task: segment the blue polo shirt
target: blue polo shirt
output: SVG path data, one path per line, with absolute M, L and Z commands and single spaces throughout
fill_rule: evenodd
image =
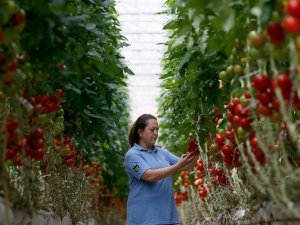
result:
M 144 149 L 138 144 L 134 144 L 132 148 L 129 149 L 125 156 L 125 167 L 129 177 L 130 186 L 130 190 L 127 205 L 127 225 L 151 225 L 174 224 L 180 224 L 174 199 L 172 179 L 172 176 L 153 182 L 148 182 L 141 179 L 146 170 L 151 169 L 156 169 L 166 167 L 175 164 L 179 158 L 175 155 L 165 149 L 154 146 L 154 150 L 151 151 Z

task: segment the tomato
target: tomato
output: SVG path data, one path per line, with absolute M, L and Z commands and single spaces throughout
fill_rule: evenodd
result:
M 280 104 L 277 99 L 273 98 L 272 103 L 272 107 L 274 110 L 279 111 L 280 107 Z
M 230 112 L 234 112 L 235 106 L 235 104 L 231 101 L 226 107 Z
M 234 67 L 231 65 L 227 67 L 226 70 L 227 75 L 230 80 L 233 76 L 234 74 Z
M 234 139 L 234 135 L 233 131 L 231 131 L 227 130 L 225 133 L 225 137 L 230 140 L 233 139 Z
M 192 139 L 188 141 L 188 152 L 192 152 L 194 154 L 199 154 L 199 152 L 198 143 L 196 139 Z
M 258 111 L 256 112 L 263 116 L 270 116 L 272 114 L 272 110 L 268 107 L 265 106 L 260 103 L 258 103 L 256 110 Z
M 235 97 L 231 100 L 233 104 L 235 107 L 238 103 L 239 105 L 239 98 L 238 97 Z
M 289 33 L 294 34 L 299 34 L 300 32 L 300 19 L 292 16 L 285 16 L 283 21 L 283 25 L 282 25 L 285 30 Z
M 217 144 L 213 143 L 210 145 L 210 150 L 212 154 L 213 154 L 218 152 L 218 149 Z
M 216 178 L 211 178 L 211 182 L 214 186 L 215 185 L 218 183 L 218 179 Z
M 21 11 L 14 14 L 10 19 L 10 24 L 13 26 L 18 26 L 25 23 L 25 11 L 21 10 Z
M 286 9 L 289 14 L 294 17 L 300 17 L 300 1 L 298 0 L 289 0 L 287 5 Z
M 9 133 L 13 133 L 16 129 L 18 126 L 18 121 L 15 117 L 14 119 L 8 120 L 6 123 L 6 128 Z
M 41 148 L 42 150 L 44 147 L 44 140 L 41 138 L 34 141 L 34 148 L 37 149 Z
M 284 30 L 280 24 L 273 21 L 267 27 L 267 31 L 270 41 L 273 45 L 281 45 L 284 40 L 284 35 L 285 37 Z
M 229 183 L 225 176 L 219 176 L 218 179 L 219 183 L 225 185 L 227 185 Z
M 9 71 L 14 72 L 19 68 L 19 64 L 16 60 L 15 62 L 12 62 L 7 65 L 7 66 L 9 70 Z
M 238 127 L 237 131 L 237 135 L 239 140 L 243 140 L 246 136 L 248 132 L 244 129 L 242 127 Z
M 241 119 L 238 115 L 234 115 L 233 119 L 233 123 L 237 126 L 240 126 L 240 121 Z
M 63 99 L 64 97 L 64 93 L 62 89 L 56 89 L 56 93 L 58 94 L 59 98 L 59 99 Z
M 37 139 L 43 138 L 44 133 L 43 130 L 44 129 L 38 128 L 37 128 L 34 130 L 33 130 L 32 134 L 33 132 L 33 137 Z
M 251 147 L 253 148 L 257 148 L 258 144 L 257 138 L 255 136 L 251 138 L 250 143 Z
M 215 138 L 216 143 L 219 145 L 223 145 L 224 139 L 224 138 L 221 134 L 217 134 Z
M 33 158 L 36 160 L 42 160 L 44 157 L 45 153 L 43 148 L 41 148 L 33 150 Z
M 74 165 L 75 161 L 75 159 L 73 158 L 71 158 L 64 161 L 64 162 L 68 167 L 72 167 Z M 91 172 L 87 172 L 87 174 L 90 174 L 86 176 L 92 175 L 91 174 Z
M 253 148 L 252 151 L 257 161 L 259 161 L 261 165 L 264 165 L 265 163 L 265 156 L 263 152 L 258 148 Z
M 234 113 L 233 115 L 233 113 L 229 111 L 230 112 L 227 112 L 226 116 L 228 121 L 233 122 Z
M 202 161 L 200 160 L 198 160 L 196 164 L 196 166 L 197 170 L 202 171 L 204 170 L 204 165 Z
M 207 192 L 208 193 L 206 188 L 202 187 L 202 189 L 201 187 L 199 191 L 199 195 L 201 198 L 205 198 L 207 196 Z
M 8 148 L 5 150 L 5 159 L 8 160 L 12 160 L 16 155 L 16 151 L 14 149 Z
M 245 98 L 247 99 L 251 99 L 252 97 L 250 92 L 248 91 L 247 90 L 244 94 Z
M 76 154 L 76 152 L 74 151 L 70 151 L 64 156 L 68 159 L 73 158 L 75 158 Z
M 226 71 L 221 71 L 219 74 L 219 79 L 223 81 L 228 81 L 230 79 Z
M 260 103 L 265 106 L 270 106 L 271 103 L 273 99 L 272 95 L 268 94 L 270 93 L 263 92 L 261 93 L 259 93 L 259 95 L 257 97 Z
M 217 167 L 218 168 L 212 168 L 210 169 L 210 173 L 215 175 L 220 176 L 223 174 L 223 170 L 221 168 Z
M 59 103 L 57 102 L 53 102 L 51 103 L 50 103 L 47 105 L 45 110 L 47 113 L 56 111 L 59 106 Z
M 225 145 L 221 148 L 221 152 L 225 155 L 223 156 L 231 156 L 233 154 L 233 150 L 232 147 L 227 144 Z
M 243 70 L 244 71 L 242 66 L 240 65 L 234 65 L 233 70 L 235 75 L 239 76 L 243 74 Z
M 261 92 L 266 92 L 268 88 L 270 88 L 272 83 L 270 79 L 271 78 L 269 78 L 265 75 L 261 74 L 257 74 L 259 75 L 254 76 L 251 81 L 252 87 L 253 87 L 257 90 Z
M 281 90 L 284 96 L 285 92 L 286 93 L 289 95 L 292 89 L 292 81 L 290 79 L 288 74 L 279 74 L 274 82 L 276 88 L 277 85 Z
M 4 43 L 5 39 L 5 33 L 4 32 L 0 30 L 0 44 Z
M 21 166 L 23 163 L 23 159 L 21 155 L 19 154 L 18 154 L 14 157 L 13 162 L 15 166 Z
M 245 129 L 249 129 L 251 126 L 249 119 L 243 118 L 241 118 L 240 121 L 240 126 Z
M 265 38 L 263 34 L 256 31 L 250 31 L 249 36 L 249 42 L 250 46 L 257 48 L 261 48 L 265 43 Z
M 196 180 L 195 180 L 194 184 L 196 187 L 203 186 L 205 181 L 205 178 L 200 178 Z

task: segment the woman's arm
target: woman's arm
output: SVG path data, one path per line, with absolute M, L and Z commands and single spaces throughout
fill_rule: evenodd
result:
M 142 177 L 143 180 L 152 182 L 155 181 L 165 178 L 175 173 L 176 172 L 182 171 L 183 168 L 191 166 L 194 162 L 194 160 L 193 153 L 188 153 L 181 156 L 176 164 L 166 167 L 158 169 L 150 169 L 146 170 Z

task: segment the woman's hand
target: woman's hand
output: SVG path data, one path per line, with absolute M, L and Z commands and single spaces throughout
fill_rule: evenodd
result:
M 199 158 L 199 154 L 194 154 L 196 153 L 192 154 L 190 162 L 185 165 L 185 166 L 180 169 L 180 171 L 187 171 L 191 169 L 195 166 L 196 163 Z
M 194 155 L 193 152 L 189 152 L 187 153 L 182 155 L 179 159 L 177 163 L 175 164 L 178 169 L 178 170 L 183 171 L 181 170 L 188 168 L 186 167 L 190 167 L 194 165 L 199 157 L 199 155 Z

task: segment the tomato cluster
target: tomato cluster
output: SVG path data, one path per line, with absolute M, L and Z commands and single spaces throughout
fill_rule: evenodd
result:
M 188 152 L 193 153 L 193 155 L 198 155 L 200 154 L 197 140 L 195 139 L 197 138 L 192 138 L 194 139 L 190 139 L 188 142 L 188 149 L 187 147 Z
M 12 160 L 14 164 L 14 165 L 18 166 L 22 165 L 22 157 L 21 152 L 22 146 L 22 142 L 17 131 L 19 124 L 18 120 L 16 118 L 12 118 L 12 119 L 6 121 L 5 128 L 6 126 L 6 138 L 7 142 L 5 152 L 5 160 Z
M 29 102 L 31 103 L 34 108 L 35 112 L 42 114 L 47 113 L 55 112 L 58 108 L 61 100 L 63 99 L 64 95 L 63 91 L 61 89 L 57 89 L 56 92 L 56 94 L 47 94 L 43 96 L 38 95 L 34 96 L 28 97 Z
M 44 133 L 42 129 L 40 128 L 33 128 L 28 136 L 27 134 L 24 140 L 24 150 L 26 154 L 30 156 L 31 159 L 36 160 L 43 160 L 45 155 L 44 144 Z
M 287 6 L 286 5 L 286 10 L 288 14 L 284 17 L 283 22 L 283 26 L 286 31 L 291 34 L 300 34 L 300 1 L 298 0 L 289 0 Z
M 292 81 L 289 76 L 289 73 L 281 73 L 272 80 L 267 76 L 262 74 L 257 74 L 259 75 L 254 76 L 251 83 L 256 92 L 256 94 L 258 101 L 257 108 L 256 106 L 257 113 L 263 116 L 267 116 L 271 117 L 275 120 L 280 118 L 279 112 L 280 110 L 280 105 L 275 93 L 277 87 L 282 95 L 282 96 L 285 101 L 285 109 L 298 109 L 300 105 L 300 100 Z
M 0 3 L 0 7 L 4 9 L 4 13 L 0 19 L 0 75 L 0 86 L 3 86 L 2 90 L 9 92 L 9 87 L 14 84 L 16 80 L 15 73 L 20 65 L 20 57 L 14 44 L 12 45 L 11 43 L 17 42 L 19 34 L 24 27 L 25 21 L 25 12 L 17 6 L 15 2 L 11 1 Z

